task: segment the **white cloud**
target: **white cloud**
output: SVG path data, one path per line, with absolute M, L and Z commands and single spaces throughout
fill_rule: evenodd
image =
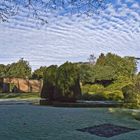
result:
M 125 2 L 120 8 L 116 9 L 115 6 L 110 5 L 108 8 L 99 15 L 94 15 L 94 17 L 89 17 L 83 16 L 79 17 L 73 16 L 72 17 L 66 16 L 59 16 L 51 15 L 49 19 L 49 24 L 43 27 L 39 30 L 34 27 L 37 27 L 36 20 L 32 18 L 26 18 L 24 10 L 21 12 L 21 16 L 18 16 L 15 18 L 10 19 L 11 23 L 5 23 L 0 25 L 0 52 L 2 52 L 0 55 L 0 62 L 7 63 L 14 61 L 22 57 L 30 61 L 33 68 L 39 67 L 41 65 L 60 64 L 67 60 L 72 61 L 86 61 L 90 53 L 95 53 L 95 55 L 99 55 L 102 52 L 106 53 L 111 52 L 116 53 L 123 56 L 127 55 L 139 57 L 140 51 L 140 16 L 138 12 L 128 7 Z M 122 1 L 119 2 L 122 3 Z

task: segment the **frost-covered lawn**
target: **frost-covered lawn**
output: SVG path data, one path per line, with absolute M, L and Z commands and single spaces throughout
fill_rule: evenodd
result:
M 140 129 L 140 121 L 138 121 L 129 117 L 121 115 L 117 115 L 113 113 L 107 108 L 60 108 L 41 106 L 36 106 L 25 104 L 21 104 L 23 105 L 0 105 L 0 140 L 108 140 L 106 139 L 113 140 L 139 140 L 140 138 L 140 130 L 138 130 L 123 134 L 109 138 L 106 138 L 93 135 L 89 134 L 89 133 L 77 131 L 76 129 L 79 129 L 96 125 L 107 123 L 133 128 Z

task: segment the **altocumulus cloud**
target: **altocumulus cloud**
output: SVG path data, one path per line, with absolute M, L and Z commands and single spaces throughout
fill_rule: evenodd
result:
M 122 56 L 132 56 L 139 57 L 140 51 L 140 5 L 139 1 L 133 0 L 119 0 L 115 1 L 112 1 L 106 5 L 106 9 L 102 10 L 100 14 L 96 14 L 96 13 L 89 17 L 85 15 L 78 16 L 76 15 L 61 15 L 53 13 L 48 13 L 48 24 L 41 26 L 38 21 L 31 17 L 27 17 L 28 10 L 21 8 L 18 15 L 9 19 L 9 22 L 1 23 L 0 26 L 0 62 L 6 64 L 17 60 L 22 57 L 30 61 L 30 63 L 33 68 L 34 69 L 42 65 L 60 64 L 66 61 L 87 61 L 88 56 L 93 52 L 97 57 L 101 52 L 105 53 L 110 52 L 115 53 Z M 42 11 L 42 17 L 46 18 Z

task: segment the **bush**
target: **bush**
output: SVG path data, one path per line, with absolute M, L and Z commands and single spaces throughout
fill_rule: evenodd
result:
M 104 94 L 100 93 L 96 93 L 90 94 L 92 93 L 88 94 L 90 93 L 85 93 L 84 95 L 83 93 L 81 99 L 83 100 L 96 101 L 102 101 L 107 99 L 105 97 Z
M 124 99 L 122 91 L 116 90 L 114 91 L 105 91 L 104 94 L 106 99 L 109 100 L 120 101 Z
M 104 91 L 104 87 L 103 86 L 99 84 L 95 84 L 91 85 L 87 84 L 87 85 L 82 86 L 82 92 L 83 94 L 88 93 L 89 94 L 98 93 Z
M 113 100 L 118 101 L 123 100 L 124 96 L 123 98 L 123 94 L 121 90 L 108 90 L 108 88 L 104 88 L 102 85 L 96 84 L 94 85 L 86 85 L 82 86 L 82 94 L 83 92 L 82 98 L 86 100 Z
M 65 63 L 58 68 L 57 75 L 57 80 L 56 84 L 57 90 L 56 100 L 69 101 L 75 101 L 78 97 L 79 96 L 81 95 L 81 91 L 79 78 L 79 74 L 77 65 L 67 62 Z
M 42 90 L 41 95 L 42 98 L 46 98 L 50 101 L 74 101 L 81 95 L 81 91 L 79 78 L 78 69 L 76 65 L 71 63 L 66 62 L 58 68 L 56 67 L 58 66 L 52 66 L 48 67 L 44 75 L 44 81 Z
M 51 101 L 52 100 L 54 100 L 54 96 L 56 88 L 56 81 L 57 67 L 56 65 L 51 65 L 53 66 L 48 67 L 44 73 L 43 85 L 41 93 L 41 98 L 46 98 Z
M 137 82 L 133 85 L 131 84 L 126 86 L 122 89 L 124 97 L 125 107 L 131 108 L 135 108 L 140 107 L 140 93 L 137 87 Z
M 87 84 L 81 87 L 81 89 L 83 94 L 88 94 L 90 89 L 90 85 L 88 84 Z
M 130 84 L 122 88 L 122 90 L 124 97 L 124 102 L 129 103 L 134 103 L 136 98 L 136 94 L 134 94 L 134 85 Z

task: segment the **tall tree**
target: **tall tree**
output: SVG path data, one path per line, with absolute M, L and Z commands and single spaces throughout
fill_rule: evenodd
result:
M 91 54 L 88 59 L 90 64 L 94 65 L 96 62 L 96 58 L 94 54 Z
M 5 77 L 6 77 L 7 68 L 6 65 L 2 64 L 0 64 L 0 78 Z
M 10 64 L 9 69 L 7 73 L 7 76 L 10 77 L 23 78 L 27 78 L 31 77 L 31 68 L 28 61 L 27 61 L 22 58 L 18 61 L 18 62 Z
M 45 71 L 43 77 L 43 85 L 41 93 L 41 98 L 46 98 L 50 101 L 54 100 L 54 96 L 56 88 L 56 79 L 57 69 L 58 69 L 56 65 L 52 65 L 48 67 Z
M 122 57 L 115 54 L 109 53 L 105 56 L 103 55 L 99 55 L 101 56 L 97 59 L 97 63 L 95 64 L 103 66 L 108 66 L 112 67 L 115 71 L 115 73 L 116 77 L 121 76 L 126 76 L 131 77 L 136 73 L 137 67 L 136 61 L 134 57 Z

